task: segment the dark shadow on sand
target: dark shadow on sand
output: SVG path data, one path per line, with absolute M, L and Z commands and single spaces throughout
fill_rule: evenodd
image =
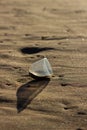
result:
M 46 87 L 50 80 L 49 78 L 45 78 L 40 80 L 38 79 L 36 79 L 29 82 L 25 84 L 20 87 L 19 88 L 17 91 L 17 108 L 18 112 L 20 112 L 26 108 L 27 106 L 28 105 L 29 105 L 34 98 Z
M 22 48 L 20 49 L 23 54 L 33 54 L 41 52 L 41 51 L 54 50 L 54 48 L 48 47 L 41 48 L 39 47 L 24 47 L 26 48 Z

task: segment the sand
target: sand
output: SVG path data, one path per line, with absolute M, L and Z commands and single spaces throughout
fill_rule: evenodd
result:
M 87 130 L 87 0 L 31 0 L 0 0 L 0 129 L 3 130 Z M 51 79 L 36 80 L 29 76 L 29 68 L 31 64 L 38 60 L 44 58 L 42 57 L 47 57 L 52 67 L 54 73 Z

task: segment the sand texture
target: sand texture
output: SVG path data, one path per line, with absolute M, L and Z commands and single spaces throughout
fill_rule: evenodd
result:
M 87 130 L 87 0 L 25 0 L 0 0 L 0 130 Z M 29 74 L 29 68 L 31 64 L 38 60 L 44 58 L 42 57 L 47 57 L 52 67 L 54 73 L 51 79 L 45 79 L 41 80 L 33 79 Z

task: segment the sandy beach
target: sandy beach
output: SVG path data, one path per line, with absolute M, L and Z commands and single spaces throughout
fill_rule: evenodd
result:
M 87 130 L 87 0 L 35 0 L 0 0 L 0 130 Z M 32 78 L 29 74 L 29 69 L 32 64 L 33 63 L 43 58 L 43 57 L 47 57 L 52 67 L 53 71 L 53 76 L 49 79 L 37 80 Z

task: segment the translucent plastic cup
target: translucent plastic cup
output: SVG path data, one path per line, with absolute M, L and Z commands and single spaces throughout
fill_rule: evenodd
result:
M 30 73 L 38 77 L 51 77 L 53 73 L 51 66 L 47 58 L 44 58 L 40 60 L 35 62 L 35 63 L 32 64 L 29 70 Z

